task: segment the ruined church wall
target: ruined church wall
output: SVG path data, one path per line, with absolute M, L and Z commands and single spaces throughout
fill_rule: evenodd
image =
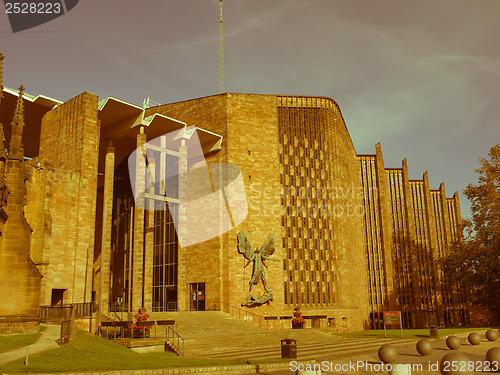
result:
M 92 267 L 94 252 L 95 220 L 99 137 L 98 100 L 96 95 L 85 92 L 50 111 L 44 116 L 41 126 L 40 153 L 37 159 L 40 163 L 38 167 L 34 166 L 27 197 L 27 217 L 33 228 L 31 253 L 35 262 L 44 275 L 41 305 L 50 304 L 52 289 L 65 289 L 63 303 L 90 302 L 92 287 Z

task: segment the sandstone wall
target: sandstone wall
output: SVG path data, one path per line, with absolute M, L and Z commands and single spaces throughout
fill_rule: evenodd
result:
M 94 252 L 94 243 L 99 136 L 99 123 L 97 115 L 97 95 L 85 92 L 50 111 L 44 116 L 41 126 L 40 153 L 38 159 L 38 167 L 33 166 L 28 192 L 27 213 L 28 220 L 33 226 L 31 254 L 44 275 L 41 305 L 51 304 L 52 289 L 61 289 L 65 290 L 63 303 L 90 302 L 92 287 L 92 267 Z

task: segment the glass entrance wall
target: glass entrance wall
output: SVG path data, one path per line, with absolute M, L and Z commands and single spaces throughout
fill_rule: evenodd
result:
M 177 311 L 177 277 L 178 255 L 178 242 L 174 224 L 178 210 L 178 205 L 170 204 L 170 209 L 163 210 L 159 209 L 154 212 L 154 234 L 153 265 L 153 312 L 170 311 Z M 156 207 L 161 208 L 164 202 L 157 202 Z
M 110 311 L 121 312 L 125 312 L 129 311 L 131 296 L 131 283 L 133 270 L 130 267 L 132 255 L 130 251 L 133 237 L 133 220 L 131 217 L 133 202 L 133 197 L 130 196 L 121 198 L 115 197 L 114 206 L 112 241 L 111 269 L 112 291 L 112 299 L 110 302 Z
M 111 269 L 112 295 L 110 301 L 110 311 L 121 311 L 128 312 L 132 302 L 132 295 L 141 296 L 137 291 L 131 292 L 136 287 L 142 288 L 142 304 L 147 300 L 152 301 L 151 309 L 155 312 L 177 311 L 178 255 L 178 239 L 174 223 L 176 223 L 178 214 L 179 152 L 167 148 L 167 142 L 162 135 L 159 139 L 145 144 L 145 163 L 147 167 L 144 183 L 145 191 L 141 197 L 142 202 L 139 206 L 145 208 L 144 213 L 139 216 L 133 214 L 138 208 L 135 201 L 131 183 L 134 179 L 135 171 L 134 165 L 129 166 L 127 158 L 116 168 L 114 190 Z M 150 280 L 150 285 L 133 285 L 134 272 L 148 274 L 141 280 Z M 143 248 L 135 248 L 138 233 L 143 236 Z M 133 268 L 135 253 L 143 267 L 138 270 Z M 144 257 L 153 257 L 145 261 L 140 260 L 141 252 Z M 138 217 L 143 217 L 144 223 L 135 222 Z M 153 293 L 146 297 L 145 293 Z M 136 232 L 138 227 L 142 230 Z
M 153 265 L 152 312 L 177 311 L 177 301 L 178 239 L 175 227 L 178 214 L 179 174 L 179 152 L 168 148 L 169 144 L 165 135 L 145 143 L 147 169 L 145 185 L 146 189 L 146 201 L 145 206 L 154 212 L 146 211 L 145 218 L 153 214 Z

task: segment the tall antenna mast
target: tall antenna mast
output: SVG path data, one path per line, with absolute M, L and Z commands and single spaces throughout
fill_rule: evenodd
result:
M 219 40 L 219 83 L 218 81 L 219 89 L 219 93 L 224 93 L 225 91 L 224 76 L 224 57 L 223 34 L 223 19 L 222 4 L 222 0 L 218 0 L 220 1 L 220 17 Z

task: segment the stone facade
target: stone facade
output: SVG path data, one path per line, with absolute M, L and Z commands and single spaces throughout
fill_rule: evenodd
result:
M 237 251 L 237 233 L 242 230 L 251 240 L 254 248 L 262 245 L 271 232 L 276 236 L 274 262 L 267 261 L 266 277 L 275 297 L 273 303 L 248 310 L 264 316 L 291 316 L 294 305 L 301 304 L 304 315 L 328 317 L 338 324 L 347 324 L 354 329 L 362 329 L 367 319 L 366 275 L 361 227 L 363 216 L 355 213 L 361 202 L 355 191 L 360 185 L 355 151 L 337 104 L 328 98 L 282 97 L 271 95 L 224 94 L 151 108 L 149 113 L 161 113 L 221 134 L 225 140 L 221 151 L 206 160 L 210 163 L 231 163 L 240 167 L 245 184 L 249 215 L 241 225 L 218 237 L 186 249 L 186 284 L 205 282 L 207 306 L 218 305 L 220 301 L 238 307 L 248 294 L 248 282 L 252 274 L 251 267 L 244 268 L 246 261 Z M 316 195 L 335 190 L 335 196 L 320 197 Z M 259 285 L 256 294 L 260 297 L 264 292 L 263 286 Z M 341 199 L 342 194 L 349 194 L 348 201 Z M 201 268 L 199 259 L 207 259 Z
M 97 97 L 89 93 L 84 93 L 48 112 L 42 120 L 39 154 L 33 165 L 33 171 L 28 194 L 28 218 L 37 223 L 33 235 L 36 240 L 32 246 L 32 256 L 43 272 L 42 305 L 50 305 L 55 303 L 55 298 L 62 303 L 78 303 L 91 301 L 94 254 L 94 243 L 99 135 L 99 122 L 97 116 Z M 60 292 L 62 296 L 55 296 L 54 290 Z
M 381 311 L 402 309 L 411 326 L 424 326 L 435 313 L 439 323 L 455 324 L 463 303 L 454 299 L 453 288 L 444 282 L 436 263 L 446 245 L 459 234 L 460 213 L 457 196 L 447 199 L 442 185 L 439 190 L 429 190 L 427 175 L 420 181 L 409 181 L 405 161 L 402 168 L 385 169 L 379 144 L 375 155 L 357 155 L 338 105 L 330 98 L 227 93 L 144 109 L 111 97 L 99 103 L 96 95 L 85 92 L 64 103 L 28 97 L 30 119 L 27 124 L 39 130 L 39 137 L 29 142 L 31 160 L 25 162 L 19 150 L 22 137 L 18 124 L 12 127 L 11 153 L 0 154 L 0 172 L 5 173 L 7 190 L 12 193 L 0 214 L 2 235 L 0 262 L 0 295 L 10 298 L 14 284 L 23 299 L 22 310 L 35 315 L 38 306 L 96 301 L 100 306 L 100 320 L 110 313 L 120 311 L 135 313 L 141 306 L 153 312 L 219 309 L 233 313 L 236 308 L 270 318 L 290 318 L 297 303 L 313 325 L 317 318 L 347 329 L 379 328 Z M 249 288 L 253 267 L 238 250 L 238 235 L 243 231 L 255 252 L 274 233 L 276 249 L 263 268 L 269 291 L 261 281 Z M 216 206 L 198 205 L 198 216 L 213 218 L 213 226 L 190 226 L 188 201 L 205 194 L 214 195 L 225 190 Z M 190 175 L 201 162 L 200 155 L 192 155 L 192 139 L 199 139 L 210 178 L 199 186 L 190 186 Z M 240 185 L 225 191 L 227 165 L 238 166 Z M 244 306 L 240 305 L 252 293 L 256 298 L 272 292 L 272 302 Z M 21 305 L 3 303 L 0 315 L 20 314 Z M 181 247 L 190 236 L 207 240 Z M 12 116 L 12 106 L 2 106 L 1 117 Z M 166 169 L 175 171 L 172 181 L 164 181 Z M 11 90 L 8 99 L 23 96 Z M 249 211 L 243 221 L 239 208 Z M 167 183 L 176 185 L 174 190 L 166 191 Z
M 38 324 L 39 306 L 73 303 L 90 302 L 92 297 L 97 176 L 100 134 L 96 96 L 86 92 L 63 104 L 45 97 L 34 97 L 23 94 L 23 87 L 18 91 L 2 88 L 0 99 L 7 99 L 5 103 L 1 102 L 1 118 L 13 117 L 12 126 L 5 131 L 10 134 L 9 152 L 3 151 L 4 132 L 1 128 L 0 175 L 2 195 L 5 199 L 2 205 L 2 241 L 0 251 L 0 313 L 6 326 L 26 326 L 28 331 Z M 18 324 L 11 323 L 15 317 L 24 317 Z M 17 103 L 14 109 L 12 103 L 16 97 Z M 31 315 L 33 323 L 26 323 Z
M 429 188 L 428 173 L 424 173 L 422 180 L 409 180 L 406 160 L 403 160 L 402 168 L 384 168 L 380 144 L 376 144 L 376 155 L 358 155 L 365 207 L 364 224 L 364 232 L 366 251 L 368 261 L 370 320 L 371 328 L 383 329 L 383 311 L 392 310 L 402 310 L 404 327 L 445 326 L 465 325 L 469 323 L 469 315 L 467 303 L 459 299 L 451 279 L 447 278 L 439 268 L 438 262 L 452 241 L 458 239 L 460 224 L 460 211 L 457 193 L 451 198 L 446 198 L 443 182 L 437 191 Z

